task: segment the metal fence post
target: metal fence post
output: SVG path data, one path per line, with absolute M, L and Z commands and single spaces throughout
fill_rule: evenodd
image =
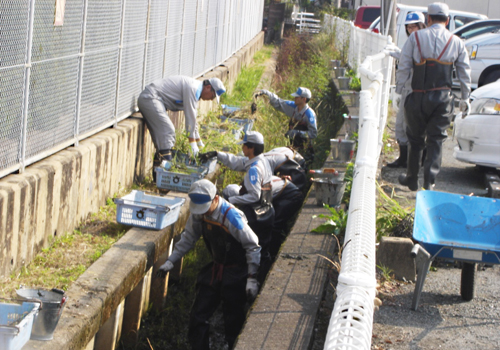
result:
M 22 172 L 25 170 L 26 150 L 27 126 L 29 106 L 30 79 L 31 69 L 31 59 L 33 36 L 34 18 L 35 4 L 35 0 L 31 0 L 30 13 L 28 36 L 25 70 L 24 95 L 22 136 L 21 147 L 21 152 L 20 167 L 19 171 Z
M 76 115 L 75 119 L 74 138 L 74 142 L 76 148 L 79 144 L 79 131 L 80 121 L 81 105 L 81 101 L 83 78 L 83 73 L 85 52 L 85 48 L 86 30 L 87 20 L 88 0 L 85 0 L 84 3 L 83 17 L 82 30 L 81 47 L 80 52 L 79 72 L 77 92 Z
M 121 23 L 120 36 L 119 51 L 118 60 L 117 79 L 116 90 L 114 118 L 115 120 L 114 127 L 117 127 L 118 119 L 118 115 L 117 110 L 118 112 L 119 92 L 120 84 L 121 68 L 123 49 L 124 25 L 125 27 L 125 14 L 126 4 L 127 0 L 123 0 L 122 10 Z

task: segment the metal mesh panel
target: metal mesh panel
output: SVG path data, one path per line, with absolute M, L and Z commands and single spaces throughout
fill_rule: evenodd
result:
M 196 27 L 194 53 L 193 76 L 201 74 L 205 69 L 209 67 L 206 61 L 205 50 L 207 44 L 205 40 L 207 31 L 207 18 L 209 11 L 209 0 L 199 0 L 197 8 L 197 20 Z
M 233 6 L 232 2 L 226 2 L 225 8 L 224 23 L 224 28 L 223 55 L 223 59 L 227 58 L 230 56 L 231 52 L 231 48 L 232 44 L 231 43 L 232 39 L 231 30 L 232 29 L 231 24 L 231 17 L 232 19 L 231 12 L 232 14 L 231 9 Z
M 213 66 L 217 63 L 215 55 L 217 48 L 217 33 L 216 29 L 217 23 L 219 0 L 210 0 L 208 11 L 206 41 L 205 65 L 205 69 L 209 68 Z
M 145 40 L 148 5 L 148 1 L 134 0 L 127 0 L 124 12 L 125 16 L 124 21 L 123 46 L 121 57 L 121 66 L 117 108 L 116 112 L 118 117 L 133 112 L 136 108 L 136 101 L 138 96 L 142 90 L 144 50 Z
M 7 69 L 0 72 L 1 77 L 0 82 L 0 108 L 1 112 L 0 121 L 0 169 L 9 167 L 15 165 L 18 161 L 19 150 L 22 128 L 23 99 L 24 77 L 24 66 L 17 68 Z
M 137 99 L 142 90 L 142 64 L 144 56 L 144 43 L 139 43 L 135 45 L 131 45 L 123 48 L 122 54 L 120 80 L 117 111 L 117 116 L 121 116 L 136 109 Z
M 195 40 L 196 18 L 193 14 L 197 13 L 197 0 L 185 0 L 184 16 L 183 29 L 181 49 L 181 67 L 180 74 L 185 75 L 191 76 L 193 70 L 194 48 Z
M 29 2 L 25 0 L 2 0 L 0 3 L 1 24 L 0 37 L 0 67 L 4 67 L 22 64 L 25 64 L 25 59 L 27 43 L 28 24 L 29 14 Z
M 184 6 L 183 2 L 177 1 L 170 1 L 169 4 L 167 27 L 167 31 L 166 48 L 165 59 L 164 76 L 177 75 L 180 71 L 181 36 L 181 32 L 183 24 L 183 12 Z
M 103 49 L 109 50 L 110 46 L 115 46 L 117 50 L 120 43 L 121 20 L 122 14 L 122 5 L 120 1 L 89 1 L 87 8 L 87 16 L 85 44 L 85 52 L 88 52 Z
M 114 119 L 114 113 L 116 94 L 116 81 L 118 65 L 118 49 L 111 48 L 110 50 L 93 53 L 87 53 L 85 57 L 83 72 L 79 126 L 78 134 L 83 134 L 108 122 Z
M 163 64 L 165 48 L 165 40 L 166 26 L 168 11 L 168 2 L 163 0 L 155 0 L 151 2 L 149 25 L 147 53 L 147 59 L 145 85 L 157 79 L 163 78 Z
M 215 52 L 215 64 L 219 64 L 223 61 L 224 35 L 224 17 L 226 1 L 222 0 L 218 0 L 217 17 L 215 39 L 214 48 Z
M 42 151 L 49 149 L 73 137 L 74 132 L 76 105 L 76 96 L 78 76 L 79 59 L 75 57 L 33 64 L 31 70 L 29 105 L 27 128 L 27 134 L 26 157 L 31 157 Z
M 68 1 L 65 6 L 64 21 L 64 26 L 54 26 L 55 12 L 55 0 L 37 0 L 35 4 L 34 28 L 33 37 L 32 60 L 35 61 L 72 55 L 76 55 L 80 52 L 81 44 L 83 13 L 83 0 Z

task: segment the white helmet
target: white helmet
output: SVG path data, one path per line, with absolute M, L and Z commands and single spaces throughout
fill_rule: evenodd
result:
M 407 14 L 406 19 L 404 25 L 406 25 L 416 23 L 425 23 L 425 18 L 422 12 L 411 12 Z

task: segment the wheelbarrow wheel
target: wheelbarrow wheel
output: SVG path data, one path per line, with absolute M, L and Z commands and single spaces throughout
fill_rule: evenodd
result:
M 472 300 L 474 297 L 475 274 L 476 272 L 476 263 L 463 263 L 462 265 L 461 284 L 461 288 L 460 292 L 463 300 L 468 301 Z

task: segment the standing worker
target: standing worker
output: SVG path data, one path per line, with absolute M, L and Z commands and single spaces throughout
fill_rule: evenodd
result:
M 408 142 L 408 138 L 406 134 L 406 126 L 404 109 L 403 105 L 406 98 L 411 91 L 411 76 L 404 85 L 398 104 L 399 109 L 396 116 L 395 130 L 396 138 L 399 148 L 399 157 L 393 162 L 387 164 L 388 167 L 393 168 L 407 168 Z M 424 15 L 420 12 L 411 12 L 407 14 L 405 21 L 405 27 L 407 36 L 410 36 L 415 31 L 426 28 Z M 386 47 L 390 52 L 391 56 L 398 60 L 400 59 L 401 51 L 397 46 L 393 45 Z
M 188 193 L 190 200 L 190 214 L 185 229 L 168 260 L 160 268 L 157 274 L 164 277 L 185 254 L 194 247 L 199 238 L 203 236 L 207 248 L 211 253 L 213 260 L 200 271 L 197 279 L 195 300 L 191 310 L 188 337 L 193 349 L 209 349 L 209 325 L 208 321 L 222 300 L 226 340 L 231 350 L 244 323 L 246 315 L 245 305 L 248 299 L 253 302 L 258 292 L 258 284 L 256 277 L 260 261 L 260 248 L 256 234 L 249 227 L 243 213 L 225 200 L 217 195 L 215 185 L 208 180 L 204 179 L 193 183 Z
M 264 149 L 264 139 L 261 133 L 254 131 L 248 131 L 241 142 L 244 156 L 237 156 L 223 152 L 212 151 L 200 155 L 201 160 L 208 159 L 217 156 L 217 160 L 232 170 L 239 171 L 246 171 L 243 182 L 241 187 L 229 185 L 223 192 L 224 197 L 232 204 L 236 205 L 245 215 L 248 221 L 249 226 L 258 235 L 260 246 L 262 247 L 261 256 L 261 267 L 259 273 L 259 281 L 263 282 L 271 264 L 271 259 L 269 253 L 269 249 L 274 219 L 274 209 L 272 205 L 272 187 L 271 183 L 272 173 L 268 162 L 265 158 L 263 153 Z
M 316 115 L 313 109 L 309 107 L 308 103 L 312 96 L 311 91 L 308 89 L 300 86 L 295 93 L 290 95 L 294 97 L 294 101 L 284 100 L 280 98 L 275 94 L 267 90 L 260 90 L 256 96 L 264 95 L 268 96 L 270 103 L 275 109 L 284 113 L 290 117 L 289 126 L 289 130 L 286 134 L 293 146 L 298 148 L 303 149 L 309 153 L 310 162 L 314 157 L 314 151 L 310 140 L 317 138 L 317 128 Z
M 428 23 L 429 27 L 412 33 L 402 49 L 398 70 L 396 74 L 396 93 L 401 94 L 406 81 L 410 79 L 413 70 L 411 87 L 413 91 L 407 97 L 404 105 L 406 114 L 407 132 L 409 143 L 407 173 L 399 176 L 399 182 L 413 191 L 418 190 L 418 175 L 423 149 L 427 148 L 427 155 L 424 164 L 424 189 L 432 189 L 435 184 L 436 177 L 440 170 L 442 154 L 442 145 L 447 136 L 447 130 L 450 124 L 454 108 L 454 96 L 452 92 L 452 71 L 454 65 L 461 87 L 460 111 L 466 111 L 471 83 L 469 58 L 463 41 L 448 31 L 445 26 L 449 23 L 449 6 L 441 2 L 428 5 Z
M 175 132 L 175 128 L 166 111 L 184 111 L 185 117 L 185 127 L 189 140 L 192 155 L 195 156 L 199 151 L 199 147 L 205 147 L 201 139 L 200 139 L 198 127 L 196 120 L 198 103 L 200 99 L 208 101 L 215 99 L 219 102 L 219 98 L 226 90 L 221 80 L 217 78 L 212 78 L 202 81 L 186 76 L 179 75 L 157 80 L 147 86 L 139 96 L 138 101 L 138 107 L 145 120 L 153 141 L 156 151 L 154 159 L 153 175 L 155 174 L 154 167 L 159 166 L 162 161 L 172 159 L 171 151 L 175 144 L 176 137 Z

